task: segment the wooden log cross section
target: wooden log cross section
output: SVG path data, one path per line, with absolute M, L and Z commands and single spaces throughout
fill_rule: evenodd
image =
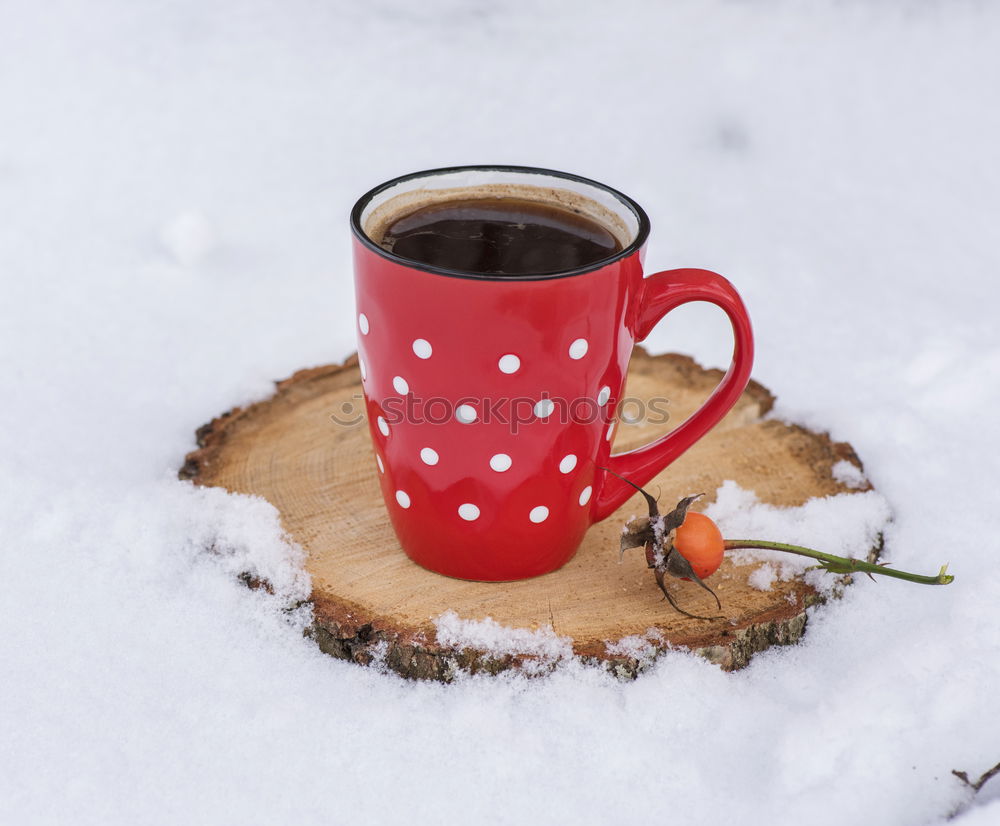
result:
M 348 402 L 360 411 L 361 382 L 355 356 L 342 364 L 303 370 L 278 384 L 272 398 L 224 414 L 198 431 L 199 448 L 188 455 L 179 475 L 198 483 L 261 496 L 276 506 L 287 534 L 306 550 L 315 618 L 310 633 L 324 652 L 365 664 L 378 662 L 405 676 L 447 680 L 463 670 L 544 669 L 551 645 L 529 646 L 523 652 L 464 643 L 441 631 L 440 617 L 519 629 L 521 638 L 558 642 L 565 654 L 602 665 L 622 677 L 635 676 L 659 650 L 689 648 L 728 669 L 743 667 L 754 653 L 771 645 L 797 642 L 805 627 L 805 608 L 819 597 L 800 579 L 775 582 L 769 591 L 754 589 L 747 581 L 755 566 L 738 566 L 727 560 L 709 582 L 722 600 L 724 620 L 694 620 L 674 612 L 659 591 L 639 549 L 619 563 L 619 536 L 624 521 L 647 508 L 637 495 L 610 518 L 592 527 L 575 557 L 560 570 L 531 580 L 509 583 L 480 583 L 452 579 L 424 570 L 406 557 L 394 536 L 382 501 L 367 426 L 345 427 L 330 418 Z M 772 505 L 797 506 L 811 498 L 852 491 L 835 479 L 831 468 L 842 459 L 862 468 L 853 448 L 802 427 L 766 418 L 775 397 L 753 381 L 735 407 L 717 427 L 648 485 L 666 511 L 684 495 L 705 491 L 707 504 L 722 481 L 730 479 Z M 677 424 L 699 406 L 721 377 L 720 371 L 702 369 L 689 357 L 673 354 L 651 357 L 638 347 L 630 365 L 626 394 L 640 399 L 667 398 L 672 421 Z M 648 442 L 664 431 L 664 425 L 620 423 L 614 444 L 618 453 Z M 710 596 L 693 584 L 677 580 L 669 584 L 680 604 L 693 613 L 718 613 Z

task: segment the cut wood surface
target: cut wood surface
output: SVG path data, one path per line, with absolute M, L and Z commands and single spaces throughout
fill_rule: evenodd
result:
M 529 646 L 522 652 L 465 644 L 454 635 L 455 620 L 493 621 L 501 626 L 533 632 L 539 643 L 560 638 L 564 653 L 603 665 L 622 676 L 635 675 L 656 651 L 686 646 L 728 669 L 742 667 L 756 650 L 797 641 L 805 627 L 805 609 L 817 596 L 802 580 L 777 581 L 768 592 L 752 588 L 747 581 L 755 566 L 738 566 L 727 560 L 709 581 L 722 602 L 724 619 L 706 622 L 674 613 L 658 588 L 640 550 L 631 551 L 619 565 L 619 535 L 626 519 L 647 511 L 638 494 L 609 519 L 592 527 L 575 557 L 560 570 L 535 579 L 510 583 L 476 583 L 439 576 L 416 565 L 400 550 L 382 501 L 366 422 L 343 426 L 332 417 L 351 409 L 363 417 L 358 361 L 353 357 L 343 364 L 303 370 L 279 383 L 272 398 L 222 415 L 198 431 L 199 448 L 189 455 L 179 475 L 196 483 L 264 497 L 277 508 L 287 533 L 306 550 L 315 619 L 311 633 L 323 651 L 362 663 L 380 662 L 405 676 L 448 679 L 460 671 L 545 668 L 553 646 Z M 834 479 L 831 467 L 841 459 L 862 467 L 850 446 L 804 428 L 765 418 L 775 399 L 768 390 L 753 381 L 729 415 L 707 436 L 646 486 L 668 511 L 683 495 L 707 493 L 695 510 L 705 506 L 725 479 L 755 492 L 762 502 L 785 506 L 851 490 Z M 691 358 L 674 354 L 652 357 L 637 347 L 630 368 L 625 395 L 642 399 L 669 398 L 670 425 L 620 423 L 614 443 L 617 453 L 645 444 L 695 410 L 721 378 L 721 371 L 701 369 Z M 669 582 L 677 602 L 691 613 L 718 614 L 712 597 L 690 582 Z M 444 614 L 451 618 L 450 634 L 439 633 L 437 622 Z

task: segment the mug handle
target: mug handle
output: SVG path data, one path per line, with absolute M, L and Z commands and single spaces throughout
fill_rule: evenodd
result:
M 707 433 L 734 405 L 749 382 L 754 350 L 751 323 L 741 298 L 728 280 L 712 271 L 685 268 L 661 272 L 645 278 L 639 296 L 635 335 L 636 341 L 644 340 L 660 320 L 675 307 L 694 301 L 705 301 L 723 308 L 731 321 L 734 337 L 733 359 L 723 379 L 699 409 L 675 429 L 649 444 L 608 458 L 608 469 L 639 486 L 643 485 Z M 594 521 L 601 521 L 610 515 L 637 491 L 619 477 L 599 470 L 603 476 L 594 507 Z

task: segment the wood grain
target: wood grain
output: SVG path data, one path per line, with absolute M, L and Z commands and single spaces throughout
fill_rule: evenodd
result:
M 378 661 L 406 676 L 449 680 L 457 672 L 545 666 L 536 655 L 498 654 L 439 644 L 433 619 L 452 610 L 462 619 L 485 620 L 520 629 L 549 629 L 571 641 L 573 654 L 629 677 L 637 673 L 649 660 L 621 651 L 621 640 L 643 636 L 654 651 L 683 645 L 730 669 L 744 666 L 754 652 L 772 645 L 796 642 L 805 628 L 805 608 L 817 596 L 802 580 L 775 582 L 771 591 L 755 590 L 746 581 L 753 568 L 726 563 L 710 580 L 722 602 L 725 619 L 709 622 L 687 618 L 673 611 L 663 599 L 639 550 L 618 563 L 618 539 L 623 522 L 646 509 L 637 496 L 606 521 L 592 527 L 575 557 L 558 572 L 516 583 L 478 583 L 445 578 L 414 565 L 400 549 L 383 507 L 366 422 L 351 427 L 337 424 L 331 416 L 352 409 L 363 416 L 358 362 L 353 356 L 346 363 L 304 370 L 277 384 L 273 397 L 243 409 L 229 411 L 198 431 L 199 448 L 188 456 L 179 476 L 201 484 L 264 497 L 279 510 L 286 532 L 307 551 L 315 619 L 311 634 L 325 652 L 362 663 Z M 706 437 L 648 485 L 667 511 L 681 496 L 705 491 L 704 506 L 724 479 L 754 491 L 763 502 L 785 506 L 849 490 L 833 478 L 832 466 L 841 459 L 862 467 L 852 447 L 803 428 L 766 418 L 775 400 L 769 391 L 753 381 L 729 415 Z M 686 356 L 670 354 L 653 358 L 637 347 L 630 367 L 626 397 L 668 399 L 671 422 L 677 425 L 701 403 L 721 377 L 720 371 L 704 370 Z M 616 452 L 640 446 L 671 426 L 621 423 L 616 436 Z M 693 613 L 717 613 L 710 596 L 689 582 L 670 583 L 678 603 Z

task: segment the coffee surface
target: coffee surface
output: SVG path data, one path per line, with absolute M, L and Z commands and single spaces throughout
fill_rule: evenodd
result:
M 449 201 L 421 207 L 389 222 L 380 243 L 383 248 L 403 258 L 433 266 L 470 273 L 516 277 L 565 271 L 589 265 L 621 251 L 622 246 L 614 234 L 593 219 L 554 204 L 506 197 L 492 197 Z

